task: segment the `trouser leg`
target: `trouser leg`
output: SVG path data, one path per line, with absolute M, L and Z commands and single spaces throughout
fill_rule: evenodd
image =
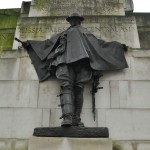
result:
M 69 85 L 69 82 L 64 80 L 62 81 L 60 82 L 62 82 L 61 89 L 60 99 L 62 111 L 62 117 L 60 117 L 64 119 L 63 120 L 61 124 L 63 126 L 72 125 L 72 119 L 74 112 L 74 95 L 73 90 L 71 85 Z
M 85 125 L 81 122 L 81 118 L 80 117 L 83 105 L 83 98 L 84 84 L 91 79 L 92 73 L 91 69 L 87 62 L 82 61 L 82 62 L 78 64 L 74 64 L 74 68 L 76 76 L 74 85 L 75 97 L 75 110 L 73 120 L 73 124 L 74 126 L 78 126 L 82 127 Z
M 58 67 L 56 71 L 56 76 L 61 82 L 61 94 L 60 98 L 62 110 L 62 117 L 60 118 L 63 118 L 62 126 L 68 125 L 83 126 L 85 125 L 81 122 L 80 116 L 83 104 L 83 91 L 84 83 L 90 80 L 91 78 L 91 71 L 90 66 L 84 65 L 84 63 L 83 63 L 80 65 L 79 65 L 75 63 L 74 64 L 66 65 L 66 64 L 58 66 Z M 73 117 L 73 122 L 72 119 L 72 115 Z M 74 102 L 75 100 L 75 104 Z M 75 106 L 75 110 L 74 108 Z
M 75 103 L 75 109 L 73 119 L 73 124 L 74 126 L 78 126 L 82 127 L 85 125 L 81 122 L 81 118 L 80 117 L 83 105 L 83 87 L 75 86 L 74 91 L 75 89 L 75 100 L 74 105 Z
M 72 118 L 74 111 L 74 93 L 73 89 L 74 79 L 75 78 L 73 68 L 66 65 L 67 64 L 62 64 L 64 65 L 61 65 L 57 68 L 56 73 L 56 77 L 60 80 L 61 88 L 60 100 L 61 104 L 62 112 L 62 116 L 63 120 L 61 125 L 63 126 L 68 125 L 72 125 Z

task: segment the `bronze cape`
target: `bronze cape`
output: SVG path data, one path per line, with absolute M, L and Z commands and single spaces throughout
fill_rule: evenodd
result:
M 37 41 L 29 40 L 27 41 L 30 46 L 26 48 L 31 59 L 36 71 L 40 81 L 44 81 L 45 80 L 52 75 L 53 69 L 59 65 L 59 64 L 64 63 L 68 64 L 84 59 L 88 59 L 90 63 L 90 67 L 94 70 L 100 71 L 111 70 L 118 70 L 123 69 L 128 67 L 124 54 L 124 50 L 122 44 L 114 41 L 115 42 L 106 42 L 97 38 L 85 28 L 79 25 L 78 26 L 70 27 L 65 31 L 56 35 L 51 38 L 44 41 Z M 53 59 L 54 59 L 55 56 L 55 64 L 54 61 L 48 61 Z M 61 59 L 56 62 L 56 58 L 60 58 Z M 48 64 L 52 62 L 53 62 L 52 65 Z M 61 40 L 63 41 L 61 44 Z

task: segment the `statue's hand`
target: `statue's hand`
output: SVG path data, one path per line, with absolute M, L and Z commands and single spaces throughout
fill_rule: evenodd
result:
M 31 45 L 27 42 L 22 42 L 22 47 L 24 47 L 26 49 Z
M 128 45 L 127 47 L 124 43 L 123 45 L 122 43 L 123 49 L 126 53 L 128 50 Z

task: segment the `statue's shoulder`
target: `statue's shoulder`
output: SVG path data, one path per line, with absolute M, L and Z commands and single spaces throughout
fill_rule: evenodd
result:
M 82 26 L 79 26 L 80 33 L 81 32 L 85 34 L 92 34 L 88 29 Z

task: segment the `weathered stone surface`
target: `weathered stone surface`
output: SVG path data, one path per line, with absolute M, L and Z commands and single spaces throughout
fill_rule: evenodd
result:
M 150 25 L 150 14 L 148 13 L 134 13 L 134 14 L 136 18 L 137 26 L 140 27 L 149 27 Z
M 110 82 L 111 94 L 111 108 L 140 108 L 145 109 L 150 107 L 150 103 L 149 99 L 150 95 L 149 88 L 150 90 L 150 82 L 148 81 L 112 81 Z
M 122 1 L 120 0 L 106 0 L 108 1 L 100 0 L 93 1 L 89 0 L 88 1 L 74 0 L 68 0 L 70 1 L 65 0 L 61 1 L 57 1 L 49 0 L 50 1 L 42 0 L 33 0 L 31 4 L 31 8 L 30 10 L 29 17 L 49 16 L 66 16 L 74 12 L 78 12 L 83 15 L 121 15 L 125 15 L 124 12 L 124 5 Z
M 42 127 L 49 127 L 50 121 L 50 116 L 51 114 L 50 109 L 43 109 L 42 112 L 43 110 L 42 115 Z
M 85 126 L 88 127 L 98 127 L 98 122 L 97 122 L 98 120 L 97 116 L 98 118 L 97 113 L 97 108 L 96 111 L 96 118 L 94 122 L 93 112 L 92 114 L 92 109 L 83 109 L 81 115 L 82 120 Z
M 125 109 L 103 109 L 104 113 L 100 114 L 102 110 L 98 111 L 98 118 L 102 115 L 105 114 L 105 120 L 103 120 L 105 122 L 105 126 L 109 128 L 110 137 L 114 140 L 149 140 L 150 136 L 150 133 L 148 132 L 150 129 L 149 122 L 150 124 L 150 119 L 149 114 L 150 116 L 150 111 L 147 109 Z M 98 120 L 98 126 L 99 126 L 102 120 L 99 119 Z
M 95 96 L 96 104 L 96 106 L 94 107 L 99 108 L 110 108 L 110 87 L 109 83 L 110 85 L 109 81 L 101 81 L 101 80 L 100 78 L 100 83 L 99 87 L 103 87 L 103 89 L 99 89 Z
M 30 1 L 24 1 L 22 2 L 21 11 L 21 17 L 28 17 L 30 9 L 31 3 Z
M 145 27 L 147 28 L 142 27 L 140 28 L 138 28 L 139 37 L 140 41 L 141 48 L 144 49 L 150 49 L 150 41 L 149 43 L 150 39 L 150 27 Z
M 1 94 L 0 101 L 0 107 L 35 107 L 33 108 L 37 107 L 38 91 L 38 80 L 37 82 L 35 81 L 0 81 L 0 96 Z
M 135 141 L 131 140 L 133 141 L 113 141 L 113 149 L 116 150 L 149 150 L 150 148 L 150 141 L 149 140 L 147 141 Z
M 6 139 L 0 139 L 0 150 L 11 150 L 12 146 L 11 141 Z
M 111 81 L 110 84 L 111 98 L 110 96 L 111 102 L 110 101 L 111 104 L 111 108 L 119 108 L 120 107 L 120 103 L 119 90 L 119 81 Z
M 116 17 L 115 19 L 115 23 L 112 24 L 109 19 L 109 21 L 108 22 L 106 26 L 106 24 L 104 25 L 100 24 L 100 26 L 104 26 L 104 30 L 103 30 L 100 32 L 101 36 L 101 38 L 107 41 L 118 41 L 122 43 L 124 43 L 128 46 L 134 48 L 140 48 L 139 37 L 138 38 L 137 26 L 135 21 L 135 17 L 131 15 L 132 16 L 128 15 L 130 16 L 122 17 Z
M 139 143 L 141 142 L 137 143 L 137 150 L 149 150 L 150 148 L 150 142 L 146 141 L 145 142 L 143 141 L 144 142 Z
M 0 96 L 1 94 L 0 99 L 0 107 L 10 107 L 14 106 L 17 102 L 16 99 L 17 101 L 17 93 L 18 95 L 17 89 L 18 91 L 17 84 L 19 82 L 5 81 L 1 81 L 0 84 Z
M 14 139 L 0 139 L 0 150 L 28 150 L 28 140 Z
M 98 108 L 110 108 L 110 94 L 109 81 L 101 81 L 101 78 L 100 81 L 99 87 L 103 87 L 103 89 L 99 89 L 97 93 L 95 95 L 95 107 Z M 91 93 L 92 87 L 92 82 L 89 83 L 85 85 L 84 94 L 84 101 L 83 108 L 92 108 L 92 97 Z
M 149 43 L 150 39 L 150 17 L 149 13 L 135 13 L 136 20 L 138 29 L 139 36 L 141 48 L 144 49 L 150 49 L 150 41 Z
M 6 59 L 11 58 L 18 58 L 19 56 L 17 49 L 16 51 L 3 51 L 0 57 L 0 59 L 4 58 L 8 58 Z
M 1 120 L 0 129 L 1 127 L 0 134 L 0 138 L 11 138 L 12 123 L 13 121 L 12 114 L 13 110 L 1 108 L 0 111 L 0 117 L 2 121 Z
M 60 97 L 58 96 L 57 98 L 57 95 L 61 94 L 60 93 L 60 87 L 59 82 L 58 80 L 54 78 L 50 78 L 50 80 L 45 82 L 40 83 L 39 88 L 39 94 L 38 107 L 41 108 L 58 108 L 59 103 L 60 105 L 60 99 L 59 101 Z
M 29 107 L 37 107 L 38 91 L 39 84 L 38 81 L 24 81 L 20 82 L 18 94 L 19 96 L 18 100 L 22 101 L 22 104 L 25 104 L 22 106 L 26 107 L 24 106 Z M 20 107 L 20 106 L 16 104 L 16 106 Z
M 25 58 L 21 58 L 20 61 L 20 67 L 19 76 L 19 80 L 38 80 L 38 78 L 35 70 L 32 64 L 30 63 L 32 63 L 29 57 L 23 57 Z
M 35 127 L 41 126 L 42 118 L 42 109 L 32 109 L 26 108 L 28 109 L 18 108 L 1 108 L 0 111 L 0 117 L 2 120 L 0 126 L 0 138 L 15 138 L 26 139 L 30 137 L 31 137 L 32 134 Z
M 136 23 L 134 16 L 118 17 L 99 17 L 94 16 L 92 17 L 85 17 L 85 21 L 83 22 L 83 26 L 89 30 L 91 32 L 98 38 L 108 41 L 117 41 L 123 43 L 124 43 L 130 47 L 135 48 L 140 48 L 139 40 Z M 49 38 L 52 36 L 65 30 L 69 27 L 69 23 L 66 22 L 65 17 L 51 18 L 45 17 L 47 18 L 23 18 L 19 20 L 17 28 L 15 37 L 17 37 L 24 41 L 28 39 L 33 40 L 44 40 Z M 19 44 L 15 41 L 14 40 L 13 49 L 18 49 Z
M 113 149 L 116 150 L 135 150 L 134 146 L 136 143 L 128 141 L 113 141 Z
M 0 59 L 0 73 L 1 71 L 0 76 L 0 80 L 18 80 L 19 70 L 20 59 L 19 58 L 17 59 Z
M 51 113 L 50 118 L 50 125 L 48 126 L 53 127 L 60 126 L 62 120 L 58 118 L 60 118 L 62 114 L 61 108 L 53 108 L 55 109 L 50 109 L 50 115 Z
M 1 28 L 0 33 L 0 46 L 1 44 L 0 49 L 0 53 L 4 50 L 12 50 L 12 47 L 15 33 L 15 29 L 4 29 L 2 30 Z
M 133 0 L 124 0 L 124 7 L 126 12 L 131 11 L 131 13 L 134 9 Z
M 132 58 L 131 56 L 131 63 L 132 75 L 132 79 L 135 80 L 150 80 L 150 74 L 149 76 L 150 72 L 150 59 L 148 57 L 144 58 Z
M 31 137 L 29 141 L 29 145 L 28 149 L 31 150 L 86 150 L 84 149 L 89 150 L 94 149 L 98 150 L 102 149 L 103 150 L 112 150 L 112 143 L 111 139 L 95 138 L 63 138 L 41 137 Z
M 150 50 L 133 50 L 131 56 L 132 56 L 136 58 L 150 58 Z
M 15 149 L 16 150 L 28 150 L 28 140 L 22 140 L 18 139 L 20 140 L 16 139 L 15 138 L 14 143 L 15 147 L 14 145 Z M 12 146 L 12 148 L 13 148 L 13 147 Z
M 0 12 L 1 16 L 0 14 L 0 21 L 1 19 L 0 24 L 0 53 L 4 50 L 12 50 L 12 48 L 15 32 L 16 27 L 18 18 L 19 16 L 19 10 L 21 9 L 1 9 Z
M 15 27 L 16 23 L 16 22 L 11 21 L 13 20 L 7 20 L 6 18 L 9 16 L 10 17 L 14 17 L 19 16 L 20 12 L 20 8 L 16 8 L 12 9 L 0 9 L 1 16 L 0 17 L 3 17 L 1 18 L 5 20 L 5 18 L 7 21 L 7 22 L 6 26 L 4 22 L 1 22 L 1 27 L 8 28 L 13 26 L 11 25 L 15 25 L 12 27 Z M 10 21 L 12 22 L 9 22 Z
M 112 142 L 113 146 L 113 149 L 116 150 L 149 150 L 150 148 L 150 141 L 132 141 L 134 140 L 130 141 L 117 141 L 113 140 Z M 20 139 L 8 139 L 4 138 L 6 139 L 0 139 L 0 150 L 28 150 L 28 140 Z M 40 138 L 38 137 L 31 137 L 33 138 Z M 38 139 L 37 143 L 38 141 L 42 141 L 39 139 Z M 65 147 L 65 150 L 66 150 L 67 147 Z M 83 139 L 82 137 L 81 141 Z M 43 139 L 42 136 L 41 138 Z M 87 141 L 86 144 L 88 143 Z M 61 149 L 62 150 L 62 146 Z M 52 138 L 51 139 L 52 141 Z M 105 139 L 106 141 L 106 138 Z

